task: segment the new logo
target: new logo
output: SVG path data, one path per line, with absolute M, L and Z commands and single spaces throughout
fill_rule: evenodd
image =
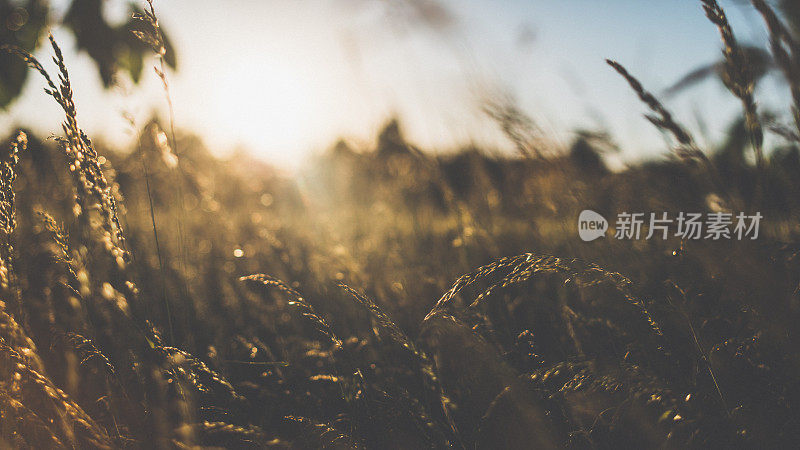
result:
M 584 241 L 588 242 L 604 236 L 608 228 L 608 222 L 603 216 L 598 213 L 591 210 L 583 210 L 580 214 L 578 220 L 578 230 L 580 238 Z

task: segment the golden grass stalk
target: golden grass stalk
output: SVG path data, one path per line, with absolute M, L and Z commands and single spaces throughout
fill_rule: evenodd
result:
M 764 0 L 752 0 L 752 3 L 762 16 L 768 28 L 771 49 L 777 63 L 788 83 L 793 100 L 792 113 L 797 129 L 800 133 L 800 67 L 798 67 L 798 56 L 800 56 L 800 48 L 793 36 L 774 11 Z
M 618 62 L 610 60 L 605 61 L 622 76 L 623 76 L 639 97 L 641 101 L 649 107 L 653 114 L 646 114 L 644 117 L 660 130 L 670 133 L 675 138 L 679 145 L 676 151 L 678 155 L 683 158 L 687 158 L 707 160 L 705 154 L 699 149 L 690 133 L 682 126 L 675 121 L 672 115 L 654 95 L 645 89 L 639 81 L 632 75 Z
M 98 161 L 98 155 L 90 139 L 79 127 L 77 121 L 77 113 L 74 101 L 72 88 L 62 52 L 51 34 L 49 38 L 55 55 L 53 60 L 59 70 L 58 87 L 49 74 L 34 56 L 16 47 L 3 46 L 4 50 L 17 55 L 31 68 L 39 72 L 48 84 L 44 91 L 56 100 L 65 113 L 65 120 L 62 126 L 65 136 L 59 142 L 68 159 L 69 167 L 77 192 L 76 199 L 76 215 L 84 220 L 91 228 L 95 228 L 87 216 L 90 211 L 97 210 L 102 217 L 102 227 L 98 230 L 104 237 L 106 249 L 120 267 L 124 267 L 125 261 L 130 258 L 125 247 L 125 240 L 119 218 L 114 186 L 107 180 Z
M 540 274 L 553 273 L 561 274 L 564 278 L 584 287 L 605 284 L 613 286 L 629 304 L 636 308 L 649 327 L 652 334 L 658 338 L 663 338 L 663 333 L 659 325 L 647 309 L 645 302 L 634 295 L 631 290 L 632 282 L 619 273 L 607 271 L 594 264 L 582 262 L 576 259 L 565 259 L 552 256 L 538 256 L 531 253 L 527 253 L 518 256 L 502 258 L 462 275 L 440 299 L 424 319 L 426 321 L 451 309 L 453 300 L 464 288 L 485 280 L 493 280 L 488 287 L 469 305 L 472 309 L 496 290 L 524 282 Z
M 248 282 L 267 287 L 275 287 L 290 298 L 288 304 L 298 311 L 306 320 L 313 325 L 316 331 L 327 338 L 337 348 L 342 346 L 342 342 L 335 334 L 328 323 L 322 316 L 318 315 L 312 305 L 307 302 L 300 293 L 290 287 L 280 280 L 269 275 L 263 274 L 254 274 L 245 277 L 241 277 L 240 281 Z
M 715 0 L 701 0 L 703 8 L 708 18 L 718 29 L 724 46 L 723 53 L 725 60 L 725 68 L 722 79 L 729 91 L 741 101 L 744 111 L 746 124 L 755 155 L 757 165 L 760 169 L 764 166 L 763 147 L 763 129 L 757 111 L 757 107 L 754 97 L 755 80 L 750 65 L 744 52 L 738 43 L 724 11 Z
M 677 141 L 678 145 L 674 150 L 676 156 L 686 161 L 697 161 L 708 175 L 712 185 L 726 200 L 729 207 L 733 207 L 734 200 L 723 183 L 716 168 L 711 162 L 703 151 L 699 148 L 691 134 L 673 118 L 673 116 L 653 94 L 645 89 L 637 78 L 630 74 L 626 68 L 616 61 L 606 59 L 607 63 L 625 79 L 643 103 L 648 106 L 652 113 L 643 116 L 660 130 L 670 134 Z

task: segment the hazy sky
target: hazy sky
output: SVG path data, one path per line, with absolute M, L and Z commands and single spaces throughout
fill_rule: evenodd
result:
M 567 144 L 575 128 L 608 128 L 625 149 L 623 158 L 659 155 L 666 149 L 661 137 L 640 115 L 644 110 L 622 79 L 605 65 L 604 58 L 618 59 L 650 89 L 658 92 L 693 68 L 719 57 L 719 34 L 705 18 L 697 0 L 526 0 L 443 0 L 439 9 L 422 0 L 225 0 L 155 0 L 156 10 L 178 50 L 179 71 L 170 74 L 177 127 L 194 130 L 221 153 L 241 145 L 276 163 L 295 165 L 311 152 L 323 149 L 341 135 L 357 143 L 368 143 L 382 123 L 391 115 L 399 115 L 413 141 L 424 147 L 452 147 L 473 141 L 500 147 L 509 147 L 492 123 L 480 113 L 480 98 L 490 92 L 506 92 L 558 142 Z M 131 130 L 121 116 L 124 110 L 143 120 L 155 109 L 164 107 L 163 95 L 151 70 L 139 86 L 103 91 L 89 56 L 74 53 L 72 36 L 56 27 L 52 31 L 65 48 L 74 86 L 80 122 L 91 135 L 116 140 L 128 137 Z M 721 83 L 711 81 L 668 103 L 685 123 L 695 129 L 698 114 L 704 117 L 710 137 L 719 137 L 736 112 L 737 103 L 725 93 Z M 15 123 L 32 124 L 41 132 L 59 132 L 60 114 L 56 105 L 41 93 L 42 81 L 32 76 L 21 99 L 0 119 L 0 132 Z M 765 35 L 757 18 L 738 4 L 723 1 L 740 39 L 764 43 Z M 124 2 L 108 0 L 109 16 L 118 15 Z M 767 87 L 762 103 L 778 101 L 776 93 Z

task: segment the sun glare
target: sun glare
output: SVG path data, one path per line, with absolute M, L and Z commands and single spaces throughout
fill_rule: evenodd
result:
M 220 125 L 228 129 L 236 129 L 243 144 L 260 150 L 282 161 L 291 162 L 296 161 L 300 156 L 294 154 L 297 143 L 307 141 L 304 132 L 308 124 L 308 119 L 314 107 L 310 84 L 302 71 L 283 62 L 264 57 L 261 62 L 255 59 L 223 66 L 217 87 L 212 91 L 214 111 L 224 111 Z M 276 148 L 263 148 L 267 146 Z

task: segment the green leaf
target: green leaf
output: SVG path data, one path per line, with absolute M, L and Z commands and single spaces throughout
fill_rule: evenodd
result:
M 44 27 L 47 20 L 48 9 L 41 1 L 33 0 L 23 3 L 6 0 L 0 0 L 0 15 L 3 19 L 4 26 L 0 26 L 0 45 L 16 46 L 27 51 L 33 51 L 44 33 Z M 5 109 L 19 96 L 28 77 L 28 71 L 25 63 L 17 57 L 6 52 L 0 50 L 0 109 Z M 7 25 L 13 20 L 13 25 Z

